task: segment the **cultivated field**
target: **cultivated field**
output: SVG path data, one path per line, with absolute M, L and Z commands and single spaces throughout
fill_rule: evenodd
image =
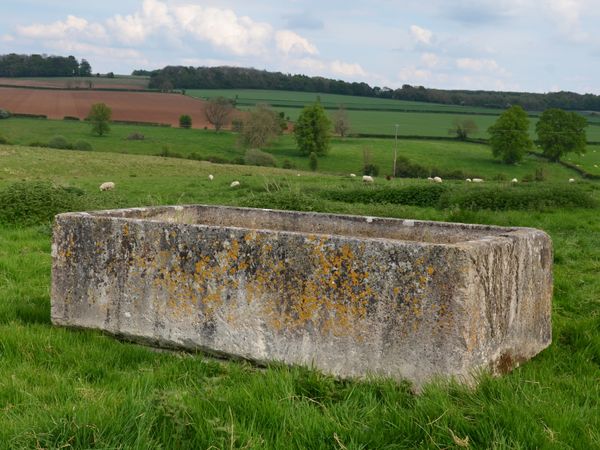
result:
M 190 90 L 185 91 L 187 95 L 207 99 L 219 96 L 235 99 L 239 109 L 249 109 L 259 103 L 271 104 L 277 112 L 282 112 L 294 122 L 305 105 L 312 103 L 319 99 L 332 118 L 336 110 L 343 105 L 347 110 L 351 134 L 372 134 L 394 136 L 396 129 L 394 125 L 398 124 L 398 135 L 404 136 L 445 137 L 452 136 L 449 132 L 455 120 L 474 120 L 479 130 L 470 137 L 477 138 L 488 138 L 487 130 L 496 120 L 503 110 L 466 106 L 448 105 L 377 98 L 271 90 L 243 90 L 233 89 L 211 90 Z M 600 115 L 582 112 L 591 124 L 587 129 L 587 141 L 592 142 L 600 142 Z M 535 126 L 539 112 L 530 112 L 530 135 L 535 138 Z
M 126 76 L 118 75 L 113 78 L 105 77 L 42 77 L 4 78 L 0 77 L 0 85 L 4 85 L 47 88 L 60 89 L 117 89 L 140 90 L 148 89 L 149 77 L 133 76 Z
M 112 110 L 112 119 L 117 120 L 158 123 L 178 126 L 180 114 L 189 114 L 192 118 L 192 123 L 194 128 L 212 127 L 206 120 L 204 110 L 206 102 L 183 95 L 151 92 L 127 92 L 62 90 L 47 90 L 0 87 L 0 107 L 16 113 L 45 115 L 52 119 L 61 119 L 66 116 L 73 116 L 82 119 L 86 117 L 92 104 L 102 102 L 107 104 Z
M 599 226 L 596 208 L 579 202 L 586 197 L 600 201 L 599 185 L 580 181 L 570 186 L 572 196 L 563 206 L 534 202 L 526 209 L 505 208 L 495 211 L 471 204 L 444 206 L 428 200 L 420 206 L 377 201 L 364 202 L 331 199 L 337 197 L 376 198 L 371 194 L 417 187 L 425 191 L 432 186 L 421 180 L 377 180 L 373 187 L 347 177 L 258 167 L 221 165 L 171 158 L 7 146 L 0 146 L 0 419 L 0 448 L 138 448 L 367 449 L 458 448 L 497 449 L 554 448 L 587 449 L 600 448 L 600 332 Z M 554 244 L 553 345 L 533 359 L 503 378 L 482 377 L 477 388 L 432 383 L 416 396 L 406 384 L 376 379 L 360 381 L 338 380 L 310 370 L 273 364 L 263 368 L 240 362 L 217 360 L 202 354 L 159 353 L 91 331 L 59 329 L 49 324 L 50 230 L 44 215 L 70 206 L 84 209 L 196 202 L 323 211 L 368 215 L 537 227 L 549 232 Z M 535 197 L 565 191 L 564 179 L 514 186 L 486 181 L 485 186 L 466 186 L 464 182 L 444 182 L 445 188 L 458 193 L 470 188 L 483 201 L 513 192 Z M 69 187 L 61 196 L 44 185 L 39 180 L 49 180 Z M 99 193 L 98 184 L 110 180 L 117 184 L 116 191 Z M 450 163 L 459 147 L 448 147 L 444 161 Z M 209 134 L 194 131 L 199 149 Z M 228 188 L 233 179 L 241 181 L 240 189 Z M 30 125 L 31 138 L 37 139 L 34 125 Z M 187 137 L 189 130 L 171 130 Z

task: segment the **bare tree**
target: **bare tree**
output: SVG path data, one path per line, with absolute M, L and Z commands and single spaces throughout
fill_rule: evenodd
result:
M 223 97 L 217 97 L 210 100 L 206 106 L 205 110 L 205 114 L 208 122 L 212 124 L 217 132 L 225 125 L 233 108 L 231 101 Z
M 276 137 L 282 133 L 282 127 L 286 124 L 276 112 L 266 105 L 259 104 L 250 112 L 243 124 L 240 136 L 240 141 L 245 147 L 256 148 L 260 148 L 266 146 Z
M 476 123 L 471 119 L 454 119 L 452 127 L 449 131 L 449 134 L 455 135 L 459 140 L 465 140 L 471 135 L 478 131 L 478 127 Z
M 342 105 L 339 109 L 334 115 L 333 120 L 334 127 L 334 131 L 342 137 L 343 139 L 346 135 L 350 129 L 350 123 L 346 111 Z

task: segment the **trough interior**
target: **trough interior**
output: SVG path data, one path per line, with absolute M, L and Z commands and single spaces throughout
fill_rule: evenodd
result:
M 322 234 L 369 238 L 380 238 L 442 244 L 453 244 L 476 240 L 486 237 L 507 236 L 513 229 L 490 226 L 419 221 L 359 216 L 337 215 L 318 213 L 296 212 L 216 206 L 188 205 L 189 206 L 140 208 L 96 212 L 92 215 L 148 220 L 156 222 L 242 228 L 246 229 L 294 232 L 309 234 Z

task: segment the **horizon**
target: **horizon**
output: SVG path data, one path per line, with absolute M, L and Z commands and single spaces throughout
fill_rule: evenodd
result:
M 90 62 L 93 72 L 129 74 L 134 70 L 155 70 L 168 66 L 228 66 L 337 79 L 396 89 L 405 84 L 433 89 L 541 93 L 566 91 L 581 94 L 600 94 L 600 81 L 595 79 L 600 53 L 600 39 L 594 35 L 594 21 L 600 14 L 594 10 L 592 0 L 551 0 L 546 2 L 514 0 L 490 1 L 459 0 L 451 5 L 435 0 L 426 5 L 410 0 L 398 6 L 387 0 L 378 0 L 369 6 L 335 0 L 324 4 L 311 0 L 297 0 L 286 6 L 260 0 L 249 4 L 236 0 L 181 0 L 123 0 L 118 3 L 112 0 L 92 5 L 74 5 L 64 0 L 55 1 L 51 6 L 39 0 L 25 0 L 7 4 L 0 20 L 0 53 L 72 55 Z

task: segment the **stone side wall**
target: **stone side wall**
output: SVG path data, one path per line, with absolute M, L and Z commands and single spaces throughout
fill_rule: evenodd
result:
M 54 229 L 52 289 L 52 321 L 58 325 L 93 328 L 155 345 L 205 350 L 260 361 L 275 361 L 312 366 L 339 376 L 363 376 L 371 374 L 410 379 L 418 385 L 438 376 L 454 376 L 466 380 L 483 367 L 502 373 L 545 348 L 551 341 L 550 310 L 552 290 L 550 241 L 543 232 L 529 229 L 511 229 L 503 235 L 500 228 L 486 238 L 474 229 L 477 239 L 446 244 L 325 234 L 316 234 L 187 223 L 199 212 L 190 208 L 186 221 L 181 209 L 161 209 L 160 221 L 134 218 L 153 216 L 146 211 L 92 214 L 65 214 L 57 216 Z M 302 213 L 285 213 L 253 210 L 254 215 L 289 215 L 291 224 L 302 220 Z M 248 210 L 228 208 L 243 219 Z M 218 209 L 209 207 L 205 212 L 214 212 Z

